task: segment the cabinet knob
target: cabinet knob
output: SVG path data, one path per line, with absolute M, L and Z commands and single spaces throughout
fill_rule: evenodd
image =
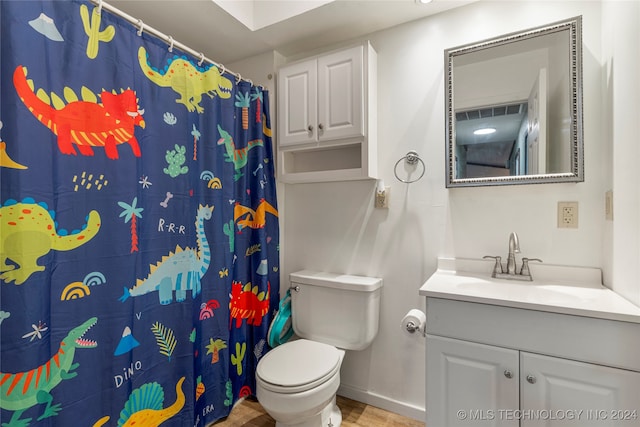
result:
M 319 130 L 321 130 L 321 132 L 324 128 L 323 124 L 321 123 L 319 124 L 318 125 Z
M 536 377 L 530 374 L 526 377 L 527 382 L 529 382 L 531 384 L 535 384 L 537 380 Z
M 308 128 L 308 132 L 313 132 L 313 125 L 309 125 Z
M 513 378 L 513 374 L 511 370 L 507 369 L 504 372 L 504 376 L 509 379 Z

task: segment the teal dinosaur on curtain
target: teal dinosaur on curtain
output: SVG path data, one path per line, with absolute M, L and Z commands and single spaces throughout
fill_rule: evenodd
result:
M 122 19 L 86 1 L 37 1 L 0 1 L 1 58 L 0 71 L 0 402 L 2 426 L 204 426 L 228 415 L 237 399 L 254 394 L 256 364 L 269 349 L 265 339 L 279 300 L 279 227 L 267 92 L 184 53 L 143 32 Z

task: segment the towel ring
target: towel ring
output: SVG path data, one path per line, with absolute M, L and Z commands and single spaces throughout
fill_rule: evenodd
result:
M 399 159 L 396 163 L 394 167 L 394 174 L 396 178 L 400 181 L 404 183 L 412 183 L 417 181 L 421 179 L 425 174 L 426 168 L 424 161 L 421 159 L 416 151 L 411 150 L 403 157 Z M 419 177 L 413 180 L 405 180 L 400 178 L 397 173 L 397 168 L 402 160 L 405 160 L 406 164 L 413 165 L 418 164 L 418 160 L 422 165 L 422 172 Z

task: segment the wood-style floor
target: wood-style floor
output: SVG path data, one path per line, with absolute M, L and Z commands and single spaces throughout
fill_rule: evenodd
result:
M 424 427 L 425 423 L 408 418 L 371 406 L 339 396 L 337 398 L 337 404 L 341 410 L 343 418 L 342 427 Z M 266 413 L 258 402 L 254 400 L 246 399 L 235 406 L 229 417 L 225 419 L 213 424 L 212 427 L 275 427 L 275 421 Z

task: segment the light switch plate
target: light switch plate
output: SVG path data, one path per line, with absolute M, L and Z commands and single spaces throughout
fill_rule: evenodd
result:
M 605 193 L 605 219 L 609 221 L 613 221 L 613 192 L 614 191 L 610 190 Z

